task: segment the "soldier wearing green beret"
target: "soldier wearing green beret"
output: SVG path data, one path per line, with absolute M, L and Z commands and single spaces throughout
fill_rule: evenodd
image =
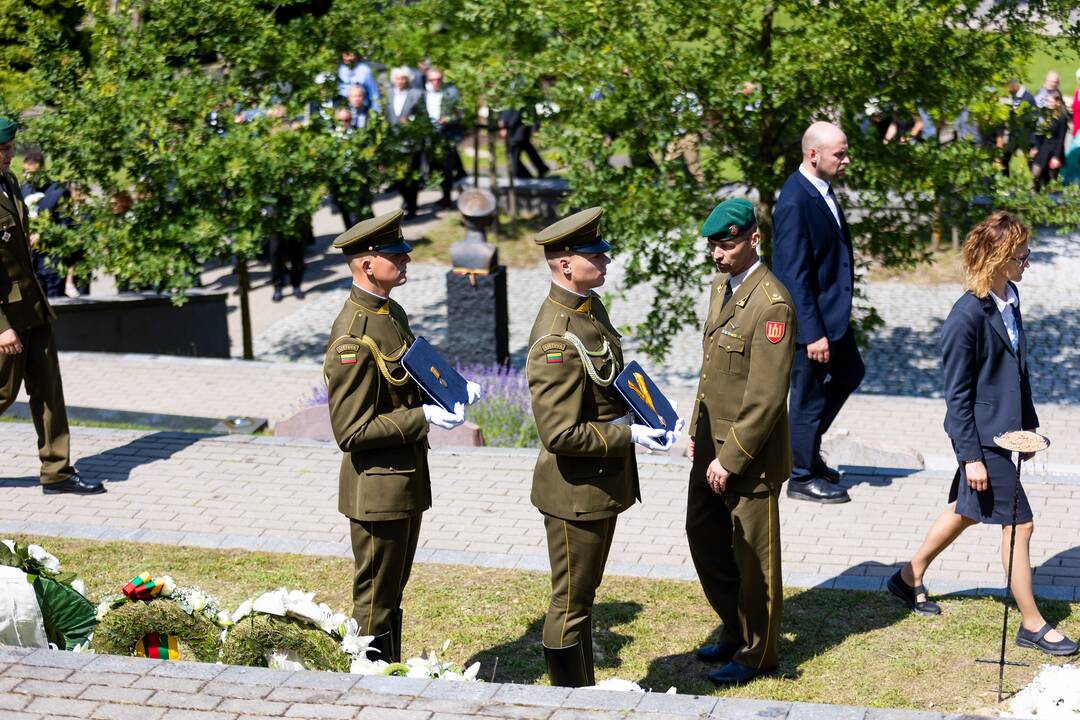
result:
M 779 489 L 791 470 L 791 458 L 786 405 L 795 341 L 793 302 L 786 289 L 758 258 L 759 233 L 753 205 L 745 199 L 729 199 L 716 206 L 700 231 L 709 241 L 710 258 L 720 273 L 711 286 L 710 307 L 704 331 L 702 368 L 690 428 L 690 474 L 686 527 L 691 554 L 706 597 L 724 624 L 720 642 L 699 648 L 699 659 L 726 664 L 708 675 L 717 686 L 737 685 L 776 668 L 782 604 L 781 568 L 778 505 Z
M 354 559 L 353 614 L 364 634 L 376 636 L 371 645 L 380 652 L 372 658 L 395 662 L 401 659 L 402 595 L 409 577 L 419 535 L 422 513 L 432 505 L 427 453 L 429 423 L 451 430 L 465 420 L 460 403 L 453 414 L 434 404 L 425 404 L 420 388 L 403 370 L 399 361 L 415 339 L 403 308 L 388 297 L 394 288 L 405 283 L 411 247 L 404 239 L 400 228 L 401 210 L 363 221 L 336 238 L 333 245 L 344 252 L 354 279 L 349 298 L 333 324 L 322 367 L 328 390 L 330 416 L 335 438 L 344 453 L 339 475 L 339 511 L 349 518 Z M 479 386 L 469 383 L 469 402 L 479 398 Z
M 539 311 L 530 336 L 526 367 L 533 412 L 542 444 L 534 472 L 530 501 L 543 513 L 552 577 L 552 592 L 543 630 L 544 655 L 552 685 L 575 687 L 595 684 L 590 615 L 596 591 L 601 581 L 618 515 L 641 498 L 633 443 L 664 451 L 674 443 L 675 433 L 632 424 L 629 409 L 612 384 L 624 365 L 620 339 L 595 288 L 604 284 L 610 246 L 599 234 L 601 208 L 590 208 L 559 221 L 536 235 L 536 243 L 542 246 L 553 278 L 550 290 Z
M 24 382 L 37 435 L 41 463 L 40 482 L 44 493 L 98 494 L 106 492 L 103 484 L 84 481 L 70 463 L 70 436 L 56 346 L 51 323 L 56 316 L 35 273 L 31 256 L 28 210 L 15 177 L 10 171 L 18 126 L 15 121 L 0 116 L 0 414 L 15 401 Z

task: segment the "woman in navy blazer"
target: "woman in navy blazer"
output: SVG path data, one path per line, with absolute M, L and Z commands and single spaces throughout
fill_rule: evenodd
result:
M 937 604 L 929 601 L 922 579 L 930 563 L 966 529 L 979 522 L 1002 526 L 1002 560 L 1007 562 L 1014 521 L 1016 535 L 1011 588 L 1023 619 L 1016 638 L 1018 646 L 1036 648 L 1053 655 L 1076 654 L 1078 645 L 1046 623 L 1033 597 L 1029 547 L 1033 529 L 1032 512 L 1023 487 L 1016 488 L 1017 479 L 1011 453 L 996 446 L 993 437 L 1008 431 L 1037 429 L 1039 423 L 1031 396 L 1026 345 L 1016 286 L 1028 265 L 1028 228 L 1007 212 L 995 212 L 970 232 L 963 249 L 967 290 L 954 305 L 942 329 L 944 391 L 947 407 L 945 426 L 959 464 L 950 492 L 948 508 L 935 520 L 915 557 L 888 580 L 888 589 L 919 614 L 932 615 L 941 613 Z M 1013 515 L 1014 489 L 1019 497 L 1015 519 Z M 1021 454 L 1024 461 L 1034 454 Z

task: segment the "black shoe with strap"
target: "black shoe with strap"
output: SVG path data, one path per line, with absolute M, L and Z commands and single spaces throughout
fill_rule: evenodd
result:
M 1021 625 L 1017 631 L 1016 640 L 1016 646 L 1035 649 L 1054 656 L 1068 656 L 1078 653 L 1078 644 L 1074 641 L 1063 635 L 1063 639 L 1059 641 L 1050 641 L 1044 637 L 1053 627 L 1046 622 L 1041 629 L 1035 632 L 1028 631 Z
M 836 504 L 850 502 L 850 497 L 846 490 L 820 477 L 815 477 L 804 480 L 789 479 L 786 496 L 793 499 L 828 504 Z
M 776 668 L 754 669 L 735 661 L 731 661 L 720 668 L 708 673 L 708 679 L 719 687 L 729 687 L 741 685 L 761 675 L 773 674 Z
M 91 483 L 83 480 L 76 470 L 70 476 L 59 482 L 46 484 L 41 485 L 43 494 L 67 494 L 86 495 L 101 494 L 107 491 L 101 483 Z
M 918 595 L 922 594 L 928 598 L 929 594 L 924 585 L 912 586 L 908 585 L 899 570 L 887 580 L 887 588 L 892 594 L 900 599 L 912 610 L 922 615 L 938 615 L 942 613 L 939 606 L 928 599 L 922 602 L 917 601 Z

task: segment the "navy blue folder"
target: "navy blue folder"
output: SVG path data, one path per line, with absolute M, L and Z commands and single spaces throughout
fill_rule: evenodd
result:
M 417 337 L 401 360 L 401 365 L 412 378 L 434 402 L 449 412 L 453 412 L 455 403 L 468 404 L 467 380 L 443 359 L 431 344 L 423 337 Z
M 673 431 L 678 417 L 671 404 L 658 387 L 636 361 L 630 361 L 615 380 L 617 390 L 638 418 L 646 425 L 652 428 Z

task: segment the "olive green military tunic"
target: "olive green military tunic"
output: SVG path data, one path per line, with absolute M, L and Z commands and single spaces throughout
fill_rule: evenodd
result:
M 544 514 L 552 573 L 552 596 L 544 626 L 543 641 L 548 648 L 564 648 L 580 644 L 592 683 L 591 610 L 612 541 L 617 515 L 640 499 L 639 482 L 626 405 L 611 383 L 624 366 L 619 333 L 615 330 L 599 297 L 594 293 L 584 298 L 553 283 L 532 328 L 526 368 L 534 415 L 542 445 L 534 470 L 531 501 Z
M 794 310 L 790 295 L 763 263 L 748 275 L 727 302 L 723 302 L 729 276 L 723 274 L 712 284 L 709 314 L 704 327 L 703 363 L 690 429 L 695 451 L 689 486 L 686 530 L 693 559 L 706 596 L 725 626 L 722 642 L 740 645 L 733 660 L 758 671 L 776 667 L 782 597 L 778 501 L 779 489 L 790 472 L 791 460 L 787 418 L 787 394 L 795 344 Z M 715 457 L 731 475 L 724 494 L 716 495 L 706 482 L 706 468 Z
M 63 482 L 75 472 L 70 464 L 70 437 L 56 347 L 51 322 L 56 317 L 34 272 L 29 237 L 28 213 L 15 177 L 8 171 L 0 175 L 0 333 L 13 328 L 19 336 L 24 351 L 15 355 L 0 354 L 0 413 L 4 412 L 15 400 L 25 380 L 31 412 L 37 433 L 41 465 L 40 480 L 43 485 Z
M 339 474 L 339 511 L 350 518 L 354 558 L 353 613 L 364 634 L 382 635 L 398 624 L 403 591 L 409 577 L 420 528 L 422 512 L 432 505 L 427 453 L 428 426 L 422 407 L 421 391 L 400 366 L 400 358 L 414 340 L 406 314 L 396 302 L 373 295 L 353 285 L 350 296 L 333 325 L 322 368 L 327 382 L 331 423 L 336 440 L 344 453 Z M 394 639 L 400 654 L 400 626 Z

